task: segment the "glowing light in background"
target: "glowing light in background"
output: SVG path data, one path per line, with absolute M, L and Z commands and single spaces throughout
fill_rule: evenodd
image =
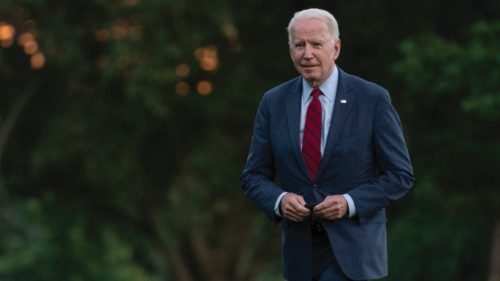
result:
M 188 94 L 189 92 L 190 87 L 189 87 L 188 83 L 187 83 L 183 81 L 180 81 L 175 84 L 175 89 L 176 93 L 182 96 L 184 96 Z
M 32 41 L 36 40 L 35 39 L 34 35 L 30 32 L 24 32 L 20 34 L 18 38 L 18 43 L 20 46 L 24 46 L 27 42 Z
M 39 45 L 35 37 L 33 32 L 36 32 L 36 25 L 35 21 L 30 19 L 25 22 L 24 30 L 28 30 L 30 31 L 23 32 L 18 36 L 17 41 L 20 47 L 22 47 L 25 54 L 30 55 L 30 65 L 32 69 L 40 69 L 44 67 L 46 62 L 45 56 L 39 49 Z M 5 48 L 12 46 L 14 41 L 16 32 L 14 26 L 7 22 L 0 22 L 0 45 Z
M 14 39 L 15 31 L 14 27 L 10 24 L 6 22 L 0 22 L 0 45 L 5 48 L 10 47 L 13 43 Z
M 213 90 L 213 86 L 211 82 L 207 80 L 200 80 L 197 84 L 197 91 L 200 95 L 205 96 L 211 94 Z
M 35 54 L 38 50 L 38 45 L 36 41 L 28 41 L 23 45 L 23 49 L 26 54 L 31 55 Z
M 181 78 L 184 78 L 188 76 L 190 72 L 190 68 L 189 68 L 188 64 L 184 63 L 180 63 L 182 64 L 177 65 L 176 70 L 176 75 Z
M 217 69 L 219 63 L 217 47 L 213 45 L 205 45 L 207 46 L 200 47 L 196 49 L 194 54 L 197 59 L 198 59 L 200 67 L 204 70 L 207 71 L 213 71 Z
M 40 69 L 44 67 L 45 63 L 45 57 L 43 53 L 39 52 L 38 52 L 33 55 L 32 55 L 30 60 L 30 64 L 33 69 Z
M 40 69 L 44 67 L 46 62 L 45 55 L 40 51 L 38 42 L 36 40 L 35 35 L 31 32 L 23 32 L 18 36 L 17 41 L 20 47 L 22 47 L 25 54 L 30 55 L 30 65 L 32 69 Z M 34 21 L 28 21 L 31 25 L 35 25 Z

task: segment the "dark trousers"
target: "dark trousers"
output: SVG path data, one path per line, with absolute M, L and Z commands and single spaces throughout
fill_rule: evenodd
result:
M 313 248 L 313 281 L 348 281 L 352 280 L 344 274 L 337 261 L 334 255 L 326 232 L 320 222 L 317 222 L 312 225 L 311 229 Z

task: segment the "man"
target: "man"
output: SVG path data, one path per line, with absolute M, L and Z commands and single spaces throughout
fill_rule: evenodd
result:
M 295 14 L 288 27 L 290 54 L 295 67 L 301 76 L 280 85 L 265 93 L 258 108 L 247 162 L 241 177 L 241 183 L 247 197 L 257 204 L 271 220 L 282 223 L 284 277 L 288 280 L 362 280 L 382 278 L 387 275 L 386 222 L 385 206 L 403 196 L 413 185 L 414 177 L 399 118 L 390 102 L 388 91 L 380 86 L 344 72 L 335 65 L 341 47 L 337 22 L 329 12 L 318 9 L 308 9 Z M 282 184 L 274 183 L 277 174 Z

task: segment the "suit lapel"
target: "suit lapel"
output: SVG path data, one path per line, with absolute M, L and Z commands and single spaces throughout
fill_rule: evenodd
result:
M 327 163 L 334 149 L 339 137 L 341 129 L 344 124 L 355 101 L 355 97 L 351 91 L 352 90 L 352 86 L 346 73 L 339 69 L 339 78 L 336 95 L 334 103 L 333 113 L 326 142 L 325 148 L 318 173 L 318 178 L 319 178 Z
M 302 85 L 302 79 L 298 78 L 296 83 L 295 83 L 289 88 L 290 92 L 287 96 L 285 101 L 285 105 L 290 138 L 295 156 L 302 170 L 307 178 L 307 171 L 301 154 L 300 139 L 300 127 L 301 107 Z

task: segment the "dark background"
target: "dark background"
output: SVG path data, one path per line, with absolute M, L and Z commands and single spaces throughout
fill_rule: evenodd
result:
M 342 48 L 338 65 L 346 71 L 387 87 L 400 115 L 415 171 L 416 185 L 405 198 L 389 207 L 389 280 L 500 280 L 500 199 L 498 170 L 500 162 L 499 128 L 500 122 L 500 2 L 484 0 L 468 1 L 382 1 L 368 0 L 338 1 L 108 0 L 69 1 L 55 0 L 1 0 L 0 11 L 0 280 L 281 280 L 280 233 L 243 195 L 238 180 L 246 157 L 254 114 L 261 95 L 268 89 L 297 75 L 290 60 L 285 29 L 294 12 L 312 6 L 332 11 L 339 23 Z

